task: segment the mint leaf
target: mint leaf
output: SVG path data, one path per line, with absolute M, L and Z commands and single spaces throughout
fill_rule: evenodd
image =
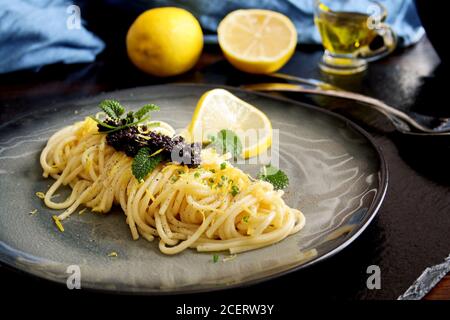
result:
M 213 143 L 215 147 L 217 152 L 224 154 L 230 152 L 234 159 L 236 159 L 241 155 L 242 151 L 242 144 L 239 137 L 231 130 L 227 129 L 223 129 L 218 133 L 216 138 Z
M 154 111 L 159 111 L 160 109 L 160 107 L 154 104 L 148 104 L 143 106 L 138 110 L 138 111 L 134 113 L 135 118 L 139 120 L 143 118 L 147 113 Z
M 282 171 L 276 167 L 270 164 L 269 165 L 263 166 L 260 171 L 260 172 L 257 177 L 258 179 L 269 182 L 273 185 L 275 190 L 285 189 L 289 184 L 289 180 L 286 174 Z
M 118 101 L 114 100 L 109 100 L 107 99 L 102 101 L 99 105 L 100 109 L 102 109 L 110 118 L 118 120 L 120 117 L 125 111 L 125 109 Z
M 143 180 L 149 173 L 153 171 L 162 160 L 162 155 L 158 154 L 151 156 L 149 148 L 144 147 L 139 150 L 137 154 L 134 158 L 132 164 L 132 172 L 135 177 L 139 181 Z

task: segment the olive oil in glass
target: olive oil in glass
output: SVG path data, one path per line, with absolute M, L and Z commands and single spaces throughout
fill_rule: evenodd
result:
M 314 20 L 320 34 L 325 51 L 320 64 L 320 68 L 325 72 L 337 74 L 352 74 L 363 71 L 367 68 L 368 61 L 372 61 L 380 58 L 388 54 L 394 50 L 396 45 L 396 37 L 392 29 L 383 22 L 386 18 L 387 14 L 386 10 L 382 5 L 375 1 L 367 0 L 360 0 L 347 10 L 339 10 L 341 7 L 335 5 L 343 3 L 338 0 L 316 0 L 315 15 Z M 372 50 L 371 45 L 377 37 L 381 39 L 382 46 Z M 332 10 L 334 4 L 338 9 Z M 375 14 L 368 14 L 374 10 Z

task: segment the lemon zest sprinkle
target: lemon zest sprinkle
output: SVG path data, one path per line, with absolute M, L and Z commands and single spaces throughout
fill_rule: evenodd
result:
M 147 189 L 145 191 L 149 196 L 153 203 L 155 200 L 155 199 L 152 193 Z
M 36 214 L 38 211 L 39 210 L 35 209 L 31 211 L 30 210 L 29 214 L 32 215 Z
M 162 152 L 163 151 L 165 150 L 162 148 L 158 150 L 151 154 L 150 157 L 154 156 Z
M 237 254 L 233 254 L 228 256 L 227 256 L 222 259 L 223 263 L 224 262 L 230 261 L 236 258 L 237 256 Z
M 118 257 L 118 256 L 117 252 L 113 251 L 109 253 L 108 256 L 109 257 Z
M 35 194 L 38 198 L 43 199 L 45 198 L 45 194 L 42 192 L 36 192 Z
M 59 216 L 53 215 L 52 217 L 55 223 L 55 224 L 59 230 L 60 232 L 64 232 L 64 228 L 59 218 L 57 217 Z

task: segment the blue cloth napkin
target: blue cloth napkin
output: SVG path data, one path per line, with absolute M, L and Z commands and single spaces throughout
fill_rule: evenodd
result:
M 196 0 L 136 0 L 132 1 L 124 0 L 105 0 L 111 5 L 126 7 L 132 7 L 139 12 L 152 7 L 169 6 L 173 6 L 185 8 L 196 16 L 199 20 L 204 30 L 212 33 L 216 32 L 218 24 L 226 14 L 234 10 L 248 8 L 262 8 L 280 12 L 288 16 L 295 24 L 298 34 L 298 41 L 302 44 L 321 44 L 320 36 L 313 20 L 315 0 Z M 425 33 L 417 13 L 414 0 L 378 0 L 378 2 L 385 6 L 388 12 L 387 23 L 392 26 L 399 39 L 399 46 L 408 46 L 417 42 Z M 338 10 L 352 11 L 352 8 L 361 7 L 362 0 L 333 0 L 333 5 L 337 6 Z M 216 35 L 208 35 L 205 37 L 207 42 L 217 42 Z M 367 5 L 366 0 L 363 5 Z
M 104 44 L 101 40 L 83 27 L 83 23 L 80 24 L 76 12 L 77 8 L 70 7 L 74 1 L 62 0 L 0 0 L 0 74 L 21 69 L 38 69 L 44 65 L 61 62 L 66 64 L 75 63 L 91 62 L 95 60 L 96 55 L 103 50 Z

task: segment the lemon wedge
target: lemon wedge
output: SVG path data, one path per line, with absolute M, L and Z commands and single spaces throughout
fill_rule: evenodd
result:
M 192 140 L 205 142 L 210 140 L 210 135 L 215 135 L 223 129 L 228 129 L 233 131 L 240 139 L 243 145 L 242 157 L 247 158 L 256 156 L 265 151 L 271 146 L 272 140 L 272 128 L 271 123 L 267 116 L 260 110 L 235 96 L 227 90 L 221 89 L 215 89 L 205 92 L 198 102 L 190 124 L 188 127 L 188 132 Z
M 238 69 L 246 72 L 264 74 L 274 72 L 281 68 L 290 58 L 294 52 L 297 42 L 297 33 L 294 25 L 289 18 L 277 12 L 268 10 L 252 9 L 245 10 L 236 10 L 227 15 L 220 23 L 218 27 L 218 38 L 220 46 L 227 60 Z

